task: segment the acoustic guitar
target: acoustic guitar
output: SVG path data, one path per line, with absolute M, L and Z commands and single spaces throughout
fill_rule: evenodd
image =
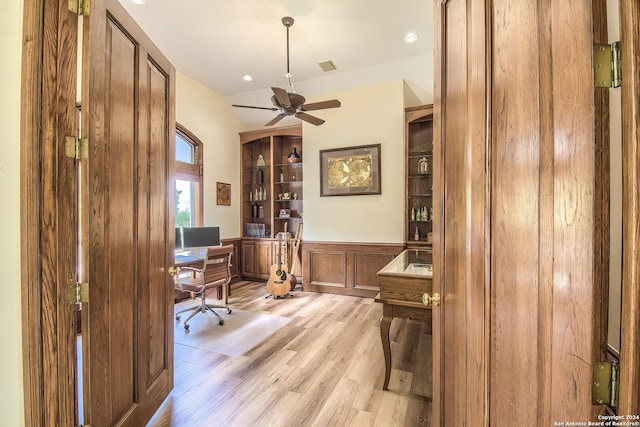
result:
M 271 266 L 269 278 L 266 287 L 268 293 L 275 297 L 287 295 L 291 289 L 291 283 L 289 278 L 287 265 L 282 262 L 282 237 L 280 235 L 277 258 L 278 262 Z

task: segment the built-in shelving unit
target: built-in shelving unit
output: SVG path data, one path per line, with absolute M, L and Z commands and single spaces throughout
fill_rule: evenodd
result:
M 433 132 L 433 107 L 429 105 L 405 109 L 405 137 L 406 141 L 405 152 L 405 169 L 406 173 L 405 188 L 405 242 L 407 246 L 420 247 L 431 247 L 431 239 L 433 212 Z
M 301 126 L 245 132 L 240 134 L 241 150 L 241 168 L 242 206 L 241 210 L 243 239 L 242 245 L 243 257 L 243 277 L 268 278 L 269 268 L 275 261 L 278 234 L 286 230 L 294 236 L 303 219 L 303 187 L 302 130 Z M 296 161 L 292 161 L 290 156 L 293 150 L 299 156 Z

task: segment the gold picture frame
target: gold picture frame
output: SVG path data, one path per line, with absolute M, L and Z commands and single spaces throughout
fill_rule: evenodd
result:
M 217 205 L 227 206 L 231 206 L 231 184 L 225 183 L 217 182 Z
M 381 194 L 381 144 L 374 144 L 333 149 L 320 150 L 320 196 L 364 195 Z

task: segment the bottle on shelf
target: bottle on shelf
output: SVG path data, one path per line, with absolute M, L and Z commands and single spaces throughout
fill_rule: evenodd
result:
M 415 210 L 412 206 L 410 220 L 414 221 L 416 217 L 415 214 Z
M 419 160 L 418 165 L 418 170 L 420 174 L 424 174 L 428 173 L 428 161 L 425 155 Z
M 419 231 L 417 226 L 416 225 L 414 236 L 414 240 L 417 241 L 419 240 Z
M 253 200 L 253 193 L 251 190 L 249 193 L 249 201 L 252 202 Z

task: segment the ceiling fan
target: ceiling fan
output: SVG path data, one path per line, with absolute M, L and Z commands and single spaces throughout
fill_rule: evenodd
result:
M 308 111 L 341 107 L 340 100 L 331 100 L 305 104 L 306 100 L 302 95 L 295 93 L 291 79 L 292 76 L 289 69 L 289 29 L 293 24 L 295 20 L 291 17 L 282 17 L 282 23 L 287 29 L 287 72 L 285 75 L 285 82 L 284 86 L 289 88 L 289 92 L 283 88 L 271 87 L 274 94 L 271 98 L 274 107 L 262 107 L 232 104 L 233 107 L 260 109 L 274 111 L 279 111 L 279 114 L 264 126 L 270 126 L 277 123 L 286 116 L 293 116 L 317 126 L 322 124 L 326 121 L 306 113 Z

